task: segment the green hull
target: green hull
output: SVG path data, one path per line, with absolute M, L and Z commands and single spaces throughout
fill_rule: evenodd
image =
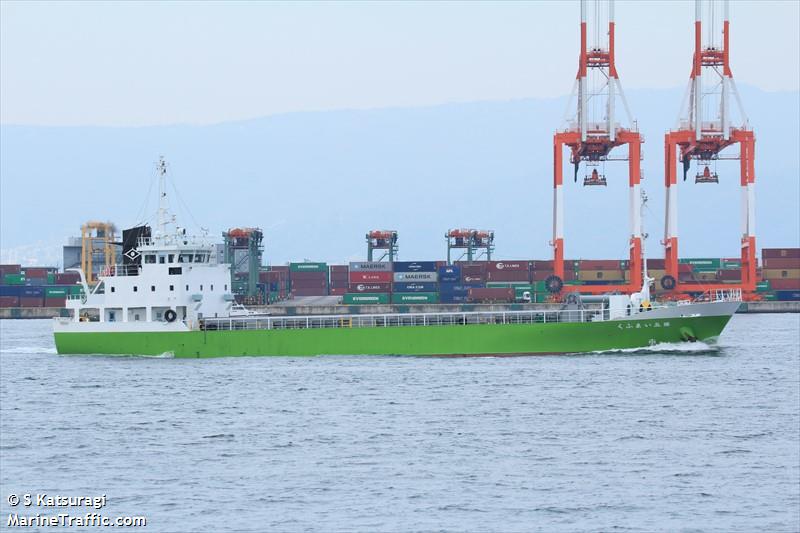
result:
M 417 356 L 559 354 L 637 348 L 660 343 L 675 343 L 685 341 L 688 332 L 698 340 L 715 340 L 721 333 L 731 316 L 697 316 L 666 319 L 572 323 L 524 324 L 488 324 L 432 326 L 335 328 L 275 330 L 240 330 L 137 333 L 129 332 L 56 332 L 55 339 L 58 354 L 122 354 L 155 355 L 170 353 L 177 357 L 257 356 L 264 355 L 289 356 L 306 356 L 330 354 L 353 355 L 410 355 Z

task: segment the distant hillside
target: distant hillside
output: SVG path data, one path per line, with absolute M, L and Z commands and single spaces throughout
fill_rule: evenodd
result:
M 197 222 L 217 235 L 226 228 L 243 225 L 264 227 L 268 262 L 309 259 L 341 262 L 365 256 L 364 233 L 371 228 L 399 229 L 401 259 L 444 258 L 444 232 L 448 227 L 469 226 L 496 230 L 498 258 L 546 257 L 550 255 L 552 187 L 552 132 L 562 124 L 566 99 L 466 103 L 420 108 L 399 108 L 356 111 L 293 113 L 219 125 L 133 128 L 2 126 L 0 130 L 0 240 L 2 259 L 56 263 L 65 237 L 78 234 L 80 223 L 90 219 L 112 220 L 122 228 L 137 223 L 159 154 L 167 157 L 182 199 Z M 744 87 L 743 100 L 757 135 L 758 231 L 760 246 L 799 246 L 800 155 L 799 93 L 768 93 Z M 628 225 L 625 163 L 607 164 L 608 188 L 586 188 L 570 182 L 566 190 L 567 255 L 573 257 L 626 257 Z M 738 166 L 733 162 L 719 163 L 720 185 L 680 184 L 680 230 L 683 237 L 682 255 L 734 256 L 738 254 L 739 218 Z M 644 185 L 651 199 L 647 225 L 650 256 L 661 256 L 659 241 L 663 232 L 663 132 L 674 124 L 683 90 L 632 90 L 627 97 L 645 136 Z M 184 209 L 177 210 L 188 226 L 196 226 Z M 149 207 L 152 212 L 156 196 L 150 190 Z

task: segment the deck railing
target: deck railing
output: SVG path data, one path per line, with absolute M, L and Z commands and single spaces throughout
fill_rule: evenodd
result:
M 331 315 L 275 317 L 207 318 L 200 320 L 200 329 L 209 330 L 260 330 L 339 328 L 426 326 L 442 326 L 476 324 L 520 324 L 566 322 L 586 322 L 608 320 L 608 308 L 599 308 L 588 309 L 479 312 L 413 313 L 347 315 Z

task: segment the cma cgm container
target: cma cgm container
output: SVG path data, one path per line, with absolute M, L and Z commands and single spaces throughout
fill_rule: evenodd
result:
M 399 293 L 397 292 L 392 294 L 392 303 L 397 304 L 430 304 L 438 302 L 438 294 L 434 292 L 429 292 Z
M 354 294 L 348 293 L 344 295 L 343 294 L 342 303 L 349 305 L 364 305 L 387 304 L 389 303 L 389 294 L 385 293 L 361 294 Z
M 530 282 L 530 274 L 528 270 L 488 270 L 486 280 L 490 282 Z
M 417 261 L 413 262 L 394 262 L 393 269 L 395 273 L 418 273 L 423 272 L 436 274 L 437 270 L 437 265 L 435 261 Z
M 526 271 L 529 271 L 530 266 L 528 261 L 490 261 L 486 263 L 486 271 L 491 272 Z
M 414 292 L 429 292 L 431 293 L 438 292 L 438 284 L 430 282 L 401 282 L 393 284 L 393 291 L 401 293 Z
M 387 293 L 391 292 L 391 283 L 359 283 L 357 284 L 349 284 L 349 293 Z

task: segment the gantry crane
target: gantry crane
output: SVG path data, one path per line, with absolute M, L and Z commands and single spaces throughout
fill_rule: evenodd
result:
M 577 93 L 577 108 L 566 129 L 554 134 L 554 198 L 553 221 L 554 278 L 547 283 L 552 292 L 559 292 L 563 286 L 564 274 L 564 217 L 563 182 L 563 150 L 566 145 L 570 150 L 570 161 L 574 168 L 574 181 L 577 181 L 580 163 L 584 162 L 587 172 L 583 181 L 584 186 L 606 186 L 606 176 L 598 171 L 598 167 L 604 166 L 606 161 L 628 161 L 630 233 L 629 241 L 630 261 L 630 278 L 626 285 L 581 286 L 580 291 L 585 293 L 634 292 L 641 288 L 642 279 L 640 206 L 641 148 L 642 139 L 627 104 L 615 64 L 615 29 L 613 0 L 593 2 L 593 44 L 588 44 L 587 1 L 582 0 L 580 6 L 581 14 L 579 67 L 568 109 Z M 628 121 L 628 127 L 622 127 L 617 119 L 616 110 L 617 95 L 623 103 Z M 626 156 L 611 158 L 611 150 L 627 144 L 628 152 Z M 602 31 L 607 18 L 607 33 Z
M 451 265 L 451 250 L 456 249 L 465 249 L 468 263 L 478 259 L 484 254 L 487 261 L 490 261 L 494 248 L 494 230 L 481 230 L 460 228 L 449 230 L 445 235 L 447 243 L 447 263 Z
M 377 260 L 378 262 L 388 257 L 388 262 L 394 262 L 399 250 L 397 242 L 398 240 L 398 232 L 394 230 L 372 230 L 366 234 L 367 250 L 367 260 L 371 262 L 374 260 L 374 250 L 383 250 L 382 254 Z
M 115 226 L 110 222 L 88 221 L 81 226 L 81 266 L 87 283 L 92 284 L 97 283 L 97 274 L 95 270 L 97 255 L 102 254 L 103 270 L 108 271 L 113 267 L 116 261 L 116 251 L 115 232 Z
M 754 291 L 756 283 L 755 196 L 754 148 L 755 142 L 754 132 L 749 126 L 730 68 L 729 27 L 729 0 L 723 0 L 721 14 L 718 2 L 710 1 L 705 19 L 708 30 L 704 40 L 703 31 L 703 1 L 695 0 L 694 54 L 689 83 L 677 129 L 665 134 L 666 225 L 663 243 L 665 247 L 665 275 L 661 281 L 662 288 L 674 292 L 698 292 L 713 289 L 715 284 L 681 282 L 678 275 L 677 172 L 677 159 L 681 160 L 685 182 L 692 159 L 699 163 L 694 183 L 718 183 L 719 177 L 709 167 L 718 159 L 738 159 L 740 163 L 740 178 L 742 209 L 741 244 L 742 278 L 739 284 L 724 284 L 725 289 L 739 289 L 749 292 Z M 735 97 L 741 121 L 738 126 L 733 126 L 730 111 L 731 94 Z M 739 155 L 725 156 L 720 153 L 734 143 L 740 146 Z M 717 23 L 721 15 L 722 25 Z

